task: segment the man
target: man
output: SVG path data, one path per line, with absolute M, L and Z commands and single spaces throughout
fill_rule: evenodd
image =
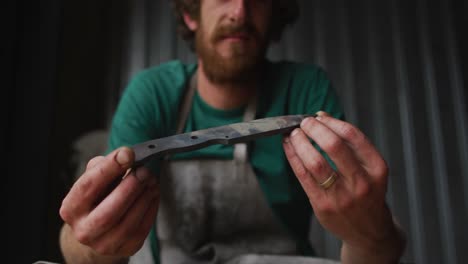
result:
M 297 257 L 314 254 L 307 239 L 307 227 L 312 211 L 323 226 L 343 241 L 341 252 L 341 263 L 397 263 L 404 248 L 404 238 L 385 202 L 388 171 L 385 162 L 375 148 L 357 128 L 341 120 L 343 116 L 332 89 L 323 71 L 314 66 L 283 62 L 273 63 L 264 59 L 269 42 L 279 37 L 283 26 L 292 20 L 289 14 L 294 1 L 256 0 L 178 0 L 175 4 L 187 38 L 195 37 L 194 48 L 198 56 L 198 65 L 185 65 L 179 62 L 172 62 L 145 71 L 134 78 L 122 98 L 113 122 L 109 143 L 111 152 L 106 156 L 93 158 L 63 201 L 60 213 L 65 222 L 60 237 L 61 249 L 68 263 L 121 263 L 140 250 L 145 240 L 150 241 L 155 260 L 164 263 L 315 263 L 313 259 Z M 135 154 L 127 146 L 158 137 L 251 119 L 290 114 L 312 114 L 317 112 L 318 116 L 305 119 L 299 128 L 283 138 L 279 136 L 257 140 L 249 145 L 239 144 L 234 147 L 219 145 L 192 152 L 167 157 L 161 162 L 153 162 L 134 171 L 128 170 L 132 165 Z

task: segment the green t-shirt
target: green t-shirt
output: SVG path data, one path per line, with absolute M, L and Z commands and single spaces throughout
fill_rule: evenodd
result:
M 113 119 L 109 141 L 109 151 L 124 145 L 129 146 L 151 139 L 172 135 L 175 133 L 179 106 L 188 81 L 198 65 L 186 65 L 176 60 L 144 71 L 134 77 L 124 92 Z M 256 118 L 298 114 L 313 114 L 320 110 L 325 111 L 342 120 L 343 114 L 336 95 L 324 71 L 316 66 L 282 61 L 280 62 L 266 62 L 266 78 L 260 88 L 256 113 Z M 281 143 L 282 137 L 278 135 L 255 140 L 251 143 L 249 156 L 250 162 L 257 176 L 260 185 L 273 211 L 298 242 L 298 250 L 305 255 L 313 254 L 308 241 L 308 227 L 312 210 L 308 200 L 297 179 L 294 175 L 287 161 Z M 199 95 L 195 93 L 191 110 L 186 123 L 185 132 L 198 130 L 242 121 L 244 107 L 227 111 L 216 109 L 206 104 Z M 172 159 L 209 158 L 232 159 L 233 146 L 213 145 L 202 149 L 174 155 Z M 158 174 L 158 161 L 153 161 L 150 167 Z

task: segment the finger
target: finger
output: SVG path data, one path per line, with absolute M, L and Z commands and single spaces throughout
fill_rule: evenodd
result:
M 65 202 L 65 206 L 69 205 L 67 206 L 69 207 L 62 207 L 60 210 L 60 214 L 65 221 L 70 223 L 74 221 L 70 220 L 73 218 L 77 218 L 79 214 L 81 214 L 83 210 L 79 210 L 78 208 L 80 204 L 79 202 L 72 202 L 66 201 L 70 199 L 70 197 L 68 197 L 64 200 Z M 94 167 L 105 159 L 105 157 L 103 156 L 97 156 L 88 161 L 86 168 L 86 170 L 88 170 Z
M 316 117 L 320 116 L 324 117 L 322 116 L 326 116 L 330 117 L 332 116 L 328 113 L 324 111 L 319 111 L 316 113 Z
M 103 161 L 106 158 L 103 156 L 97 156 L 93 158 L 87 163 L 86 170 L 90 169 L 94 167 L 99 163 Z
M 151 186 L 147 186 L 142 194 L 137 198 L 128 211 L 122 218 L 120 222 L 119 222 L 106 232 L 99 236 L 98 241 L 92 246 L 102 254 L 113 255 L 123 255 L 120 249 L 128 241 L 135 241 L 141 225 L 144 219 L 151 207 L 155 207 L 157 205 L 158 193 L 158 189 L 154 182 Z
M 154 225 L 158 210 L 159 204 L 159 198 L 156 198 L 150 207 L 139 226 L 139 228 L 135 234 L 135 239 L 126 243 L 121 247 L 121 251 L 126 255 L 132 255 L 136 253 L 142 246 L 146 237 L 147 237 L 153 225 Z
M 317 183 L 323 183 L 331 176 L 334 171 L 332 167 L 328 163 L 325 158 L 321 155 L 319 151 L 312 145 L 302 129 L 295 129 L 291 134 L 291 143 L 297 155 L 301 160 L 306 169 L 313 177 Z
M 117 224 L 128 212 L 130 208 L 141 194 L 144 193 L 146 187 L 151 183 L 155 184 L 155 178 L 147 168 L 143 167 L 139 167 L 136 172 L 132 172 L 93 210 L 89 215 L 85 224 L 86 233 L 90 233 L 90 240 L 101 235 L 105 231 Z
M 326 152 L 331 159 L 335 164 L 340 174 L 353 184 L 356 184 L 356 180 L 366 180 L 367 176 L 366 173 L 350 148 L 343 139 L 332 130 L 314 118 L 306 118 L 301 124 L 301 128 L 307 135 L 309 137 L 317 143 L 322 150 Z
M 283 146 L 286 157 L 294 173 L 298 179 L 302 187 L 310 200 L 317 200 L 320 195 L 321 195 L 322 191 L 318 186 L 316 181 L 305 167 L 302 162 L 302 161 L 296 153 L 294 148 L 291 143 L 291 139 L 290 136 L 286 136 L 283 141 Z
M 319 112 L 317 119 L 318 120 L 332 130 L 347 142 L 349 146 L 354 152 L 356 157 L 371 175 L 377 175 L 386 174 L 387 166 L 383 158 L 372 143 L 368 139 L 358 128 L 348 123 L 338 119 L 336 119 L 324 112 Z
M 78 208 L 80 204 L 79 202 L 75 202 L 73 198 L 68 195 L 67 195 L 62 202 L 62 205 L 60 209 L 60 214 L 62 218 L 65 222 L 71 223 L 74 221 L 71 219 L 77 218 L 79 214 L 77 213 L 82 213 L 82 210 L 79 210 Z M 103 161 L 105 157 L 103 156 L 97 156 L 88 161 L 86 168 L 86 170 L 88 170 L 96 166 L 98 163 Z
M 116 179 L 123 176 L 123 175 L 133 162 L 134 158 L 134 154 L 131 149 L 124 147 L 116 150 L 108 155 L 97 164 L 85 172 L 75 183 L 66 197 L 63 202 L 66 208 L 70 208 L 71 212 L 65 212 L 65 215 L 72 214 L 81 214 L 89 212 L 102 197 L 103 193 L 107 192 L 110 186 L 115 183 Z

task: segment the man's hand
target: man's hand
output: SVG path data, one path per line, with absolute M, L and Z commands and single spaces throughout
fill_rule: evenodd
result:
M 134 154 L 132 150 L 124 147 L 116 150 L 105 157 L 99 156 L 90 160 L 84 173 L 75 183 L 63 201 L 60 211 L 60 215 L 66 223 L 63 228 L 60 241 L 64 256 L 67 261 L 82 263 L 88 261 L 94 262 L 99 259 L 111 262 L 131 256 L 140 249 L 155 220 L 159 201 L 159 188 L 154 177 L 147 168 L 141 167 L 134 171 L 129 171 L 134 159 Z M 82 260 L 76 260 L 77 256 L 81 256 Z
M 362 132 L 350 124 L 334 118 L 323 112 L 319 112 L 317 118 L 307 118 L 301 123 L 301 127 L 293 131 L 290 136 L 286 137 L 283 145 L 288 161 L 306 193 L 314 210 L 316 217 L 325 228 L 344 241 L 341 254 L 343 263 L 397 263 L 402 253 L 404 246 L 404 241 L 402 233 L 394 222 L 390 211 L 385 202 L 385 197 L 387 186 L 388 168 L 383 158 Z M 309 137 L 331 158 L 337 168 L 336 172 L 310 142 Z M 338 178 L 327 188 L 319 185 L 324 183 L 335 174 Z

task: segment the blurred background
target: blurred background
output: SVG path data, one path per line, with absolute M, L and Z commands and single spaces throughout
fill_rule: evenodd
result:
M 300 19 L 284 35 L 282 41 L 272 46 L 267 56 L 273 60 L 286 59 L 318 64 L 327 70 L 344 107 L 348 120 L 362 129 L 380 149 L 390 166 L 388 202 L 407 233 L 409 242 L 403 261 L 417 263 L 468 263 L 468 112 L 467 108 L 468 58 L 468 1 L 442 0 L 357 0 L 353 1 L 325 0 L 300 0 Z M 132 76 L 141 69 L 173 59 L 194 62 L 195 57 L 175 32 L 176 26 L 168 0 L 91 0 L 71 1 L 50 0 L 34 1 L 19 0 L 7 2 L 2 8 L 9 18 L 3 23 L 2 54 L 6 84 L 2 92 L 2 148 L 5 152 L 7 174 L 2 190 L 7 202 L 3 213 L 7 257 L 14 263 L 30 263 L 39 259 L 62 262 L 58 244 L 58 232 L 62 223 L 58 214 L 61 201 L 73 182 L 73 177 L 80 168 L 76 144 L 94 132 L 104 137 L 121 93 Z M 329 258 L 338 258 L 340 243 L 315 224 L 311 235 L 318 251 Z M 102 137 L 97 144 L 104 144 Z

